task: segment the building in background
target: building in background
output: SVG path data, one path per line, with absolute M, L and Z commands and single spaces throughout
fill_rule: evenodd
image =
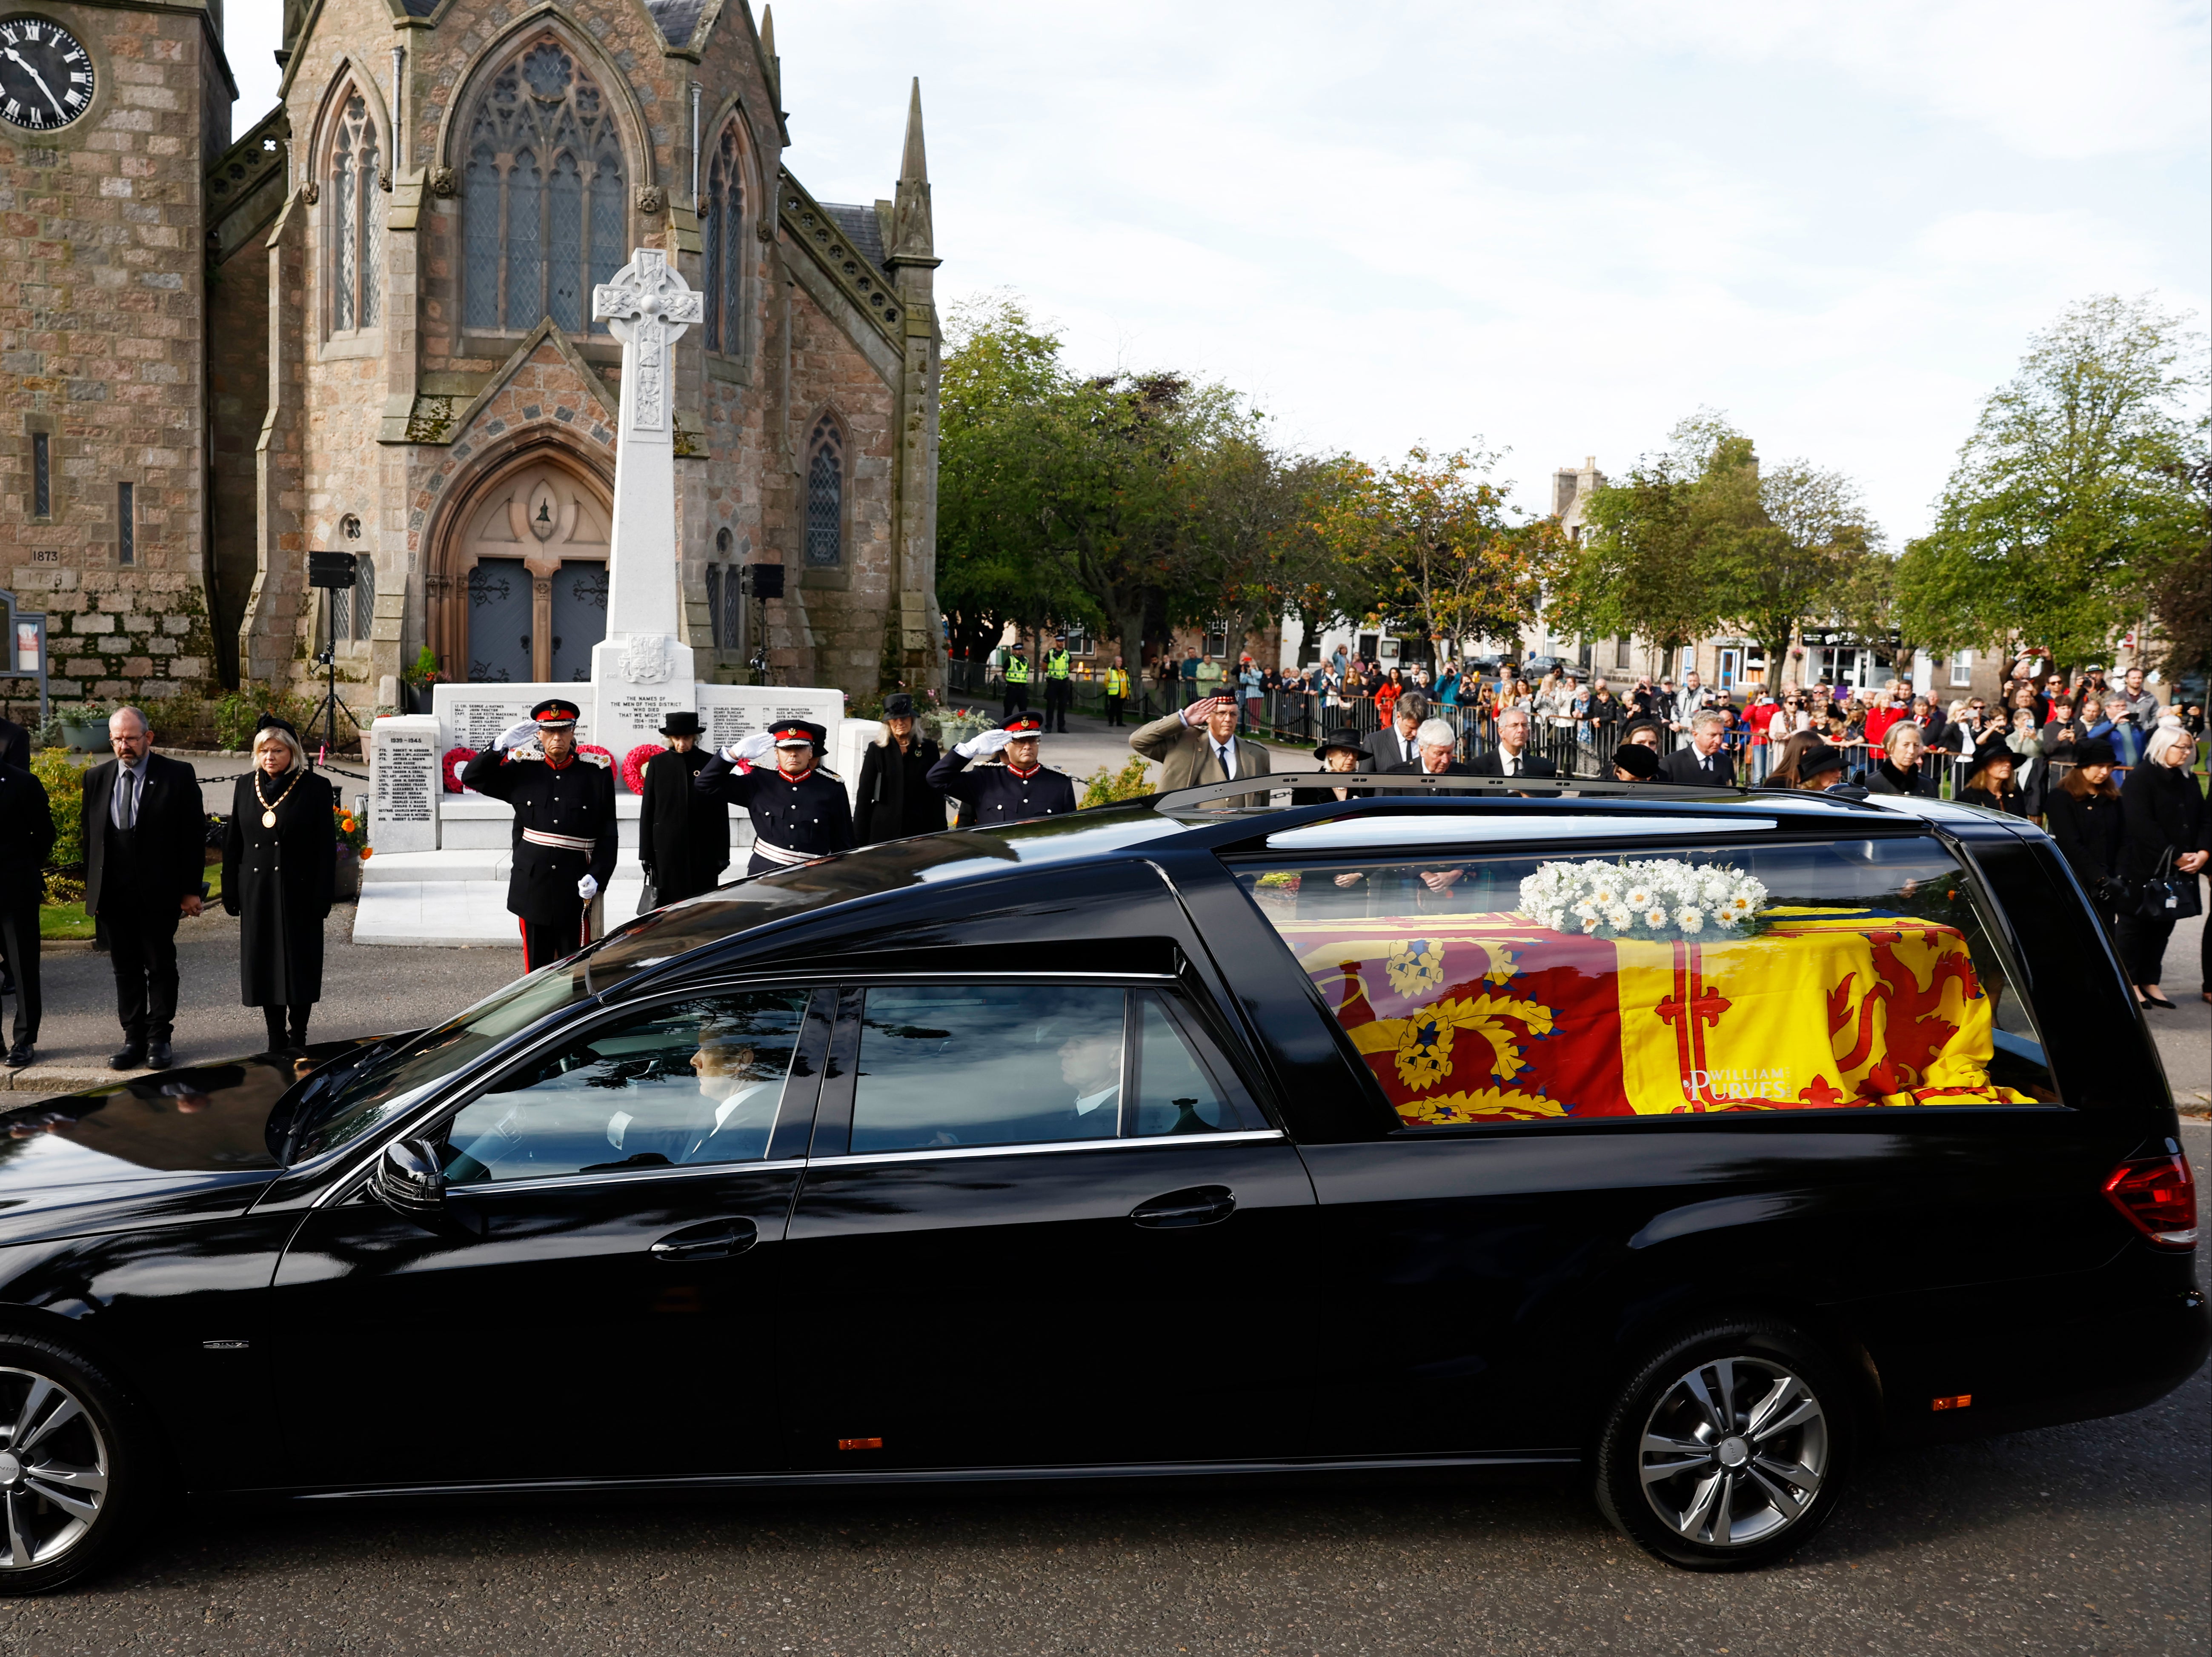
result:
M 53 59 L 64 100 L 52 112 L 0 111 L 0 188 L 14 217 L 0 300 L 0 466 L 7 474 L 0 561 L 14 587 L 50 611 L 56 696 L 144 699 L 304 679 L 325 637 L 335 634 L 342 694 L 364 723 L 426 645 L 450 679 L 582 680 L 603 630 L 619 346 L 592 316 L 592 291 L 641 246 L 661 247 L 705 300 L 705 319 L 675 347 L 672 379 L 684 629 L 707 676 L 731 680 L 761 640 L 780 680 L 871 690 L 888 678 L 942 683 L 941 627 L 933 594 L 939 358 L 933 225 L 918 85 L 892 197 L 861 206 L 818 202 L 784 166 L 789 136 L 769 14 L 685 0 L 616 0 L 591 15 L 466 0 L 286 5 L 280 105 L 234 142 L 220 8 L 204 0 L 55 0 L 0 22 L 19 51 Z M 359 574 L 350 592 L 307 588 L 308 549 L 350 552 Z M 746 565 L 781 565 L 781 597 L 752 600 Z

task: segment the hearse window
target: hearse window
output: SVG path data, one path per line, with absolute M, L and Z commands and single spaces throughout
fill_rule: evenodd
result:
M 865 992 L 849 1150 L 854 1155 L 1232 1131 L 1264 1123 L 1246 1121 L 1218 1059 L 1205 1052 L 1170 996 L 1096 986 L 1002 984 L 872 987 Z M 1134 1106 L 1122 1110 L 1125 1090 Z
M 1634 1114 L 2057 1102 L 2029 1011 L 2009 983 L 1967 878 L 1936 840 L 1892 838 L 1794 845 L 1587 855 L 1303 859 L 1239 865 L 1239 883 L 1295 955 L 1404 1123 L 1412 1127 Z
M 448 1181 L 463 1184 L 756 1160 L 764 1156 L 800 1033 L 807 996 L 805 991 L 773 991 L 703 997 L 653 1006 L 556 1046 L 498 1078 L 448 1124 L 446 1173 Z

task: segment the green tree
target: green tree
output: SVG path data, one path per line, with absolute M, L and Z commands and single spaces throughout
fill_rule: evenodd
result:
M 1907 547 L 1897 571 L 1898 608 L 1905 630 L 1926 648 L 2033 646 L 2049 649 L 2062 667 L 2102 656 L 2114 634 L 2142 618 L 2148 586 L 2181 563 L 2206 556 L 2202 508 L 2188 483 L 2205 382 L 2200 340 L 2181 319 L 2143 300 L 2100 294 L 2073 306 L 2049 329 L 2035 335 L 2014 378 L 1989 396 L 1939 502 L 1935 529 Z
M 1477 448 L 1439 453 L 1417 444 L 1401 462 L 1383 469 L 1360 466 L 1340 474 L 1335 491 L 1322 507 L 1320 533 L 1339 556 L 1365 569 L 1369 615 L 1390 619 L 1447 645 L 1468 638 L 1510 635 L 1534 618 L 1542 592 L 1540 568 L 1543 531 L 1507 519 L 1507 490 L 1488 476 L 1498 456 Z

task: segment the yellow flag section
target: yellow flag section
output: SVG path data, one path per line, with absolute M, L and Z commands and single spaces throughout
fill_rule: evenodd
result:
M 1942 925 L 1881 912 L 1776 908 L 1755 937 L 1644 941 L 1567 935 L 1535 926 L 1516 912 L 1304 922 L 1283 916 L 1277 924 L 1403 1120 L 1416 1125 L 1566 1116 L 1960 1103 L 2029 1102 L 2027 1096 L 1989 1083 L 1992 1016 L 1960 932 Z

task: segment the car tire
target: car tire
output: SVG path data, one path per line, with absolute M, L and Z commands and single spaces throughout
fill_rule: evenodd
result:
M 127 1395 L 92 1360 L 66 1346 L 34 1336 L 0 1333 L 0 1597 L 45 1593 L 79 1580 L 114 1558 L 130 1542 L 155 1495 L 149 1438 Z
M 1595 1455 L 1595 1500 L 1609 1521 L 1656 1557 L 1688 1569 L 1755 1569 L 1793 1551 L 1817 1532 L 1842 1498 L 1856 1447 L 1856 1400 L 1844 1370 L 1819 1344 L 1788 1324 L 1754 1318 L 1711 1321 L 1655 1348 L 1617 1394 L 1604 1419 Z

